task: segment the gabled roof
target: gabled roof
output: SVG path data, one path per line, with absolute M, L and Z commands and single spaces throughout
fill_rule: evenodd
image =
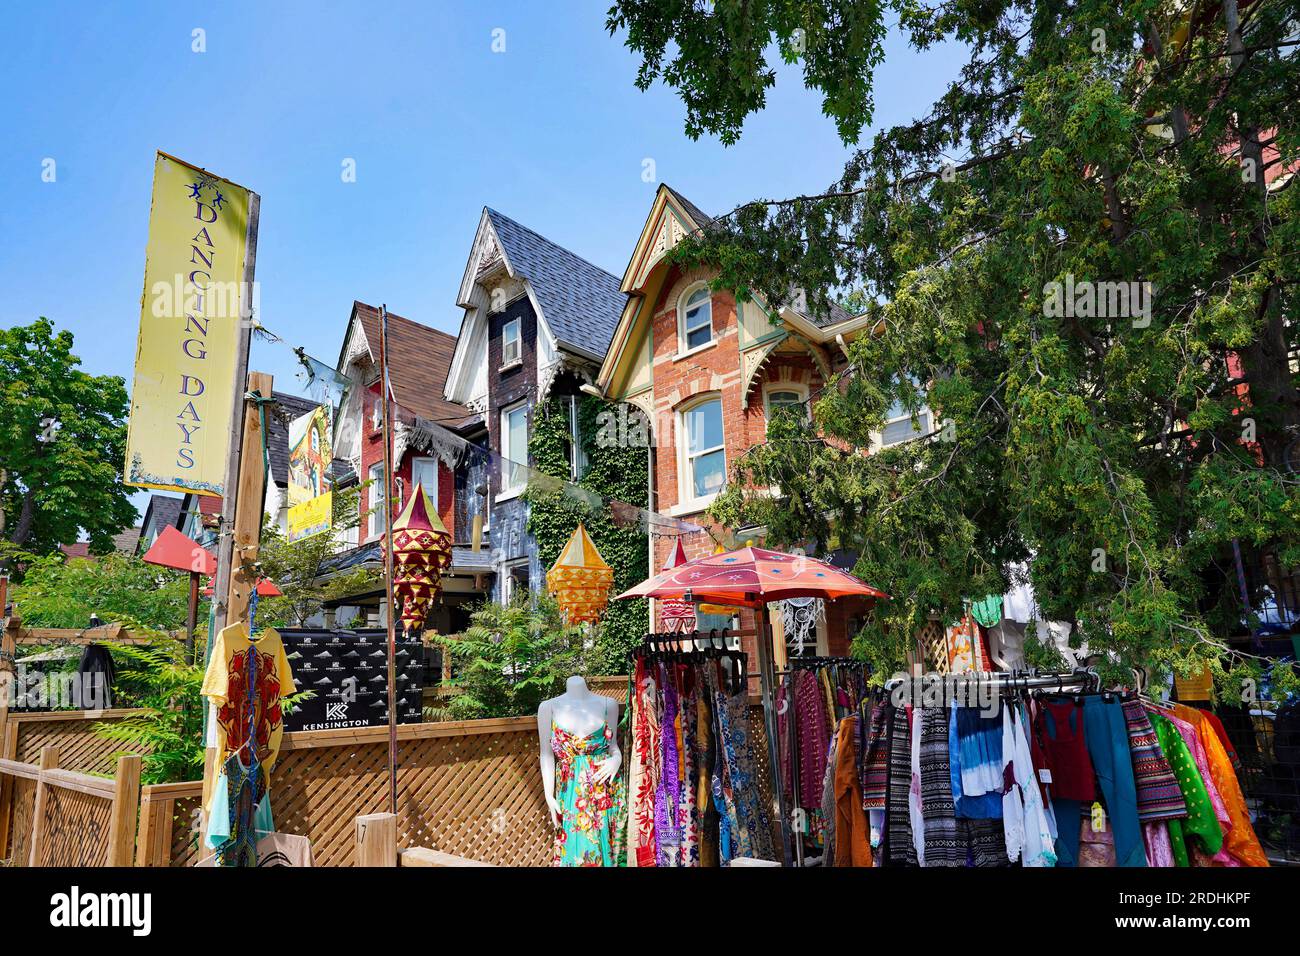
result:
M 546 322 L 560 345 L 599 358 L 604 357 L 626 300 L 617 277 L 491 208 L 485 208 L 485 213 L 492 225 L 511 274 L 529 282 Z
M 684 197 L 681 193 L 665 183 L 663 187 L 676 199 L 679 206 L 693 222 L 695 227 L 703 230 L 713 223 L 713 218 L 705 213 L 697 206 Z
M 181 514 L 182 498 L 159 494 L 151 494 L 141 525 L 142 533 L 148 534 L 152 529 L 159 529 L 166 526 L 178 526 L 178 520 Z
M 444 399 L 444 389 L 456 342 L 455 337 L 388 311 L 388 363 L 394 397 L 399 406 L 423 418 L 454 428 L 474 416 L 465 406 Z M 352 319 L 360 323 L 372 358 L 377 362 L 380 337 L 378 308 L 354 300 Z

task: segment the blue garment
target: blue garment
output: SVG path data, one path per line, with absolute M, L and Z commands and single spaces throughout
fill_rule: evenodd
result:
M 1107 700 L 1099 696 L 1084 696 L 1083 701 L 1083 721 L 1088 752 L 1106 808 L 1107 824 L 1112 830 L 1118 867 L 1142 867 L 1147 865 L 1144 843 L 1137 811 L 1136 787 L 1133 775 L 1127 726 L 1120 701 L 1116 699 Z M 1081 825 L 1085 811 L 1082 801 L 1055 798 L 1053 802 L 1058 828 L 1057 846 L 1058 866 L 1077 866 Z
M 955 817 L 967 819 L 1002 819 L 1002 794 L 989 792 L 976 796 L 964 796 L 961 777 L 961 759 L 958 726 L 958 708 L 954 707 L 950 709 L 949 726 L 949 751 L 951 784 L 954 800 Z

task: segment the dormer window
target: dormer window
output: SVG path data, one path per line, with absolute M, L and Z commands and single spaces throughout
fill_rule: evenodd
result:
M 502 368 L 508 367 L 520 363 L 522 359 L 521 328 L 520 319 L 516 317 L 505 322 L 502 328 Z
M 680 301 L 678 309 L 679 341 L 679 352 L 684 353 L 705 347 L 713 341 L 711 294 L 707 284 L 701 283 L 687 290 Z

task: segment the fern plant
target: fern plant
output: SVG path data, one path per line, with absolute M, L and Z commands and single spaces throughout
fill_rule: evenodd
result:
M 142 713 L 111 723 L 99 722 L 94 730 L 100 737 L 124 745 L 123 753 L 142 753 L 142 782 L 153 784 L 197 779 L 202 773 L 204 758 L 202 681 L 204 673 L 202 666 L 185 663 L 183 643 L 160 634 L 149 645 L 115 645 L 112 650 L 117 664 L 117 706 L 143 709 Z

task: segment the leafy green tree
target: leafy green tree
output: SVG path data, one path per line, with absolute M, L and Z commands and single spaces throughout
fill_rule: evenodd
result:
M 146 563 L 134 555 L 111 554 L 92 560 L 68 559 L 61 553 L 32 558 L 24 567 L 22 580 L 13 586 L 10 594 L 25 625 L 33 627 L 85 628 L 93 614 L 106 623 L 122 623 L 128 627 L 167 631 L 185 628 L 189 596 L 188 575 Z M 206 614 L 201 603 L 199 621 L 205 620 Z
M 451 654 L 457 674 L 451 686 L 458 690 L 447 705 L 449 719 L 475 719 L 535 714 L 541 702 L 562 692 L 568 676 L 585 673 L 582 629 L 566 625 L 553 599 L 540 595 L 533 604 L 522 594 L 510 605 L 487 603 L 472 614 L 470 624 L 462 635 L 438 637 L 446 652 Z
M 61 543 L 77 541 L 84 530 L 94 554 L 112 551 L 112 536 L 139 521 L 122 478 L 126 439 L 127 393 L 121 376 L 92 376 L 80 370 L 80 360 L 73 352 L 73 335 L 66 330 L 56 332 L 53 323 L 43 317 L 29 325 L 0 330 L 0 535 L 6 543 L 39 553 L 51 552 Z M 0 560 L 13 556 L 0 552 Z
M 732 142 L 774 78 L 764 58 L 772 43 L 823 99 L 849 151 L 842 179 L 810 195 L 748 202 L 673 250 L 676 261 L 720 268 L 717 285 L 779 304 L 801 294 L 814 312 L 849 288 L 875 325 L 849 348 L 847 369 L 817 398 L 813 430 L 789 417 L 743 459 L 715 517 L 766 523 L 773 541 L 835 543 L 860 550 L 859 573 L 896 596 L 878 612 L 857 646 L 885 666 L 897 666 L 914 628 L 932 611 L 955 615 L 964 599 L 1002 590 L 1015 563 L 1025 561 L 1046 617 L 1076 622 L 1091 650 L 1109 653 L 1116 677 L 1136 663 L 1192 668 L 1208 660 L 1221 678 L 1243 676 L 1250 663 L 1224 651 L 1223 637 L 1241 624 L 1232 547 L 1273 553 L 1284 568 L 1300 562 L 1300 496 L 1294 472 L 1300 416 L 1294 369 L 1300 236 L 1295 179 L 1300 96 L 1295 5 L 1287 2 L 1181 4 L 1129 0 L 858 3 L 618 0 L 606 21 L 642 59 L 639 85 L 661 78 L 684 92 L 688 135 L 710 132 Z M 889 14 L 915 49 L 960 44 L 968 59 L 930 113 L 857 142 L 872 113 L 872 74 Z M 863 455 L 895 402 L 932 438 Z M 744 493 L 745 485 L 784 489 L 780 503 Z M 1086 290 L 1066 308 L 1062 291 Z
M 259 600 L 256 623 L 260 626 L 305 627 L 321 610 L 324 602 L 371 589 L 383 579 L 379 571 L 360 568 L 323 579 L 325 564 L 339 552 L 338 536 L 358 527 L 363 518 L 359 510 L 360 491 L 363 486 L 335 491 L 333 499 L 333 531 L 291 542 L 271 522 L 264 525 L 259 556 L 260 571 L 280 588 L 283 596 Z

